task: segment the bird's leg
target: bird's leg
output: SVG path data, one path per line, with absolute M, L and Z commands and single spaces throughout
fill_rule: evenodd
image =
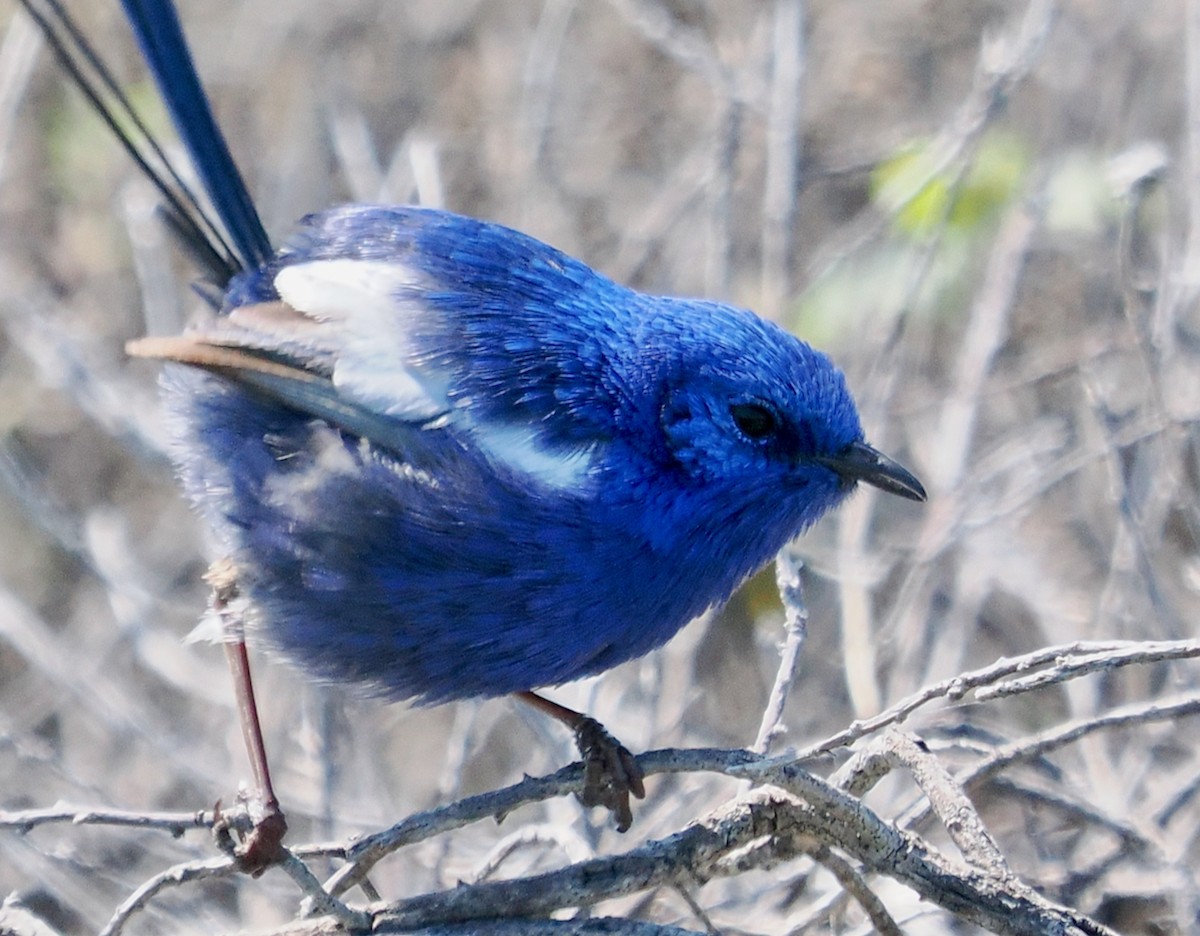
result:
M 530 691 L 514 693 L 518 700 L 565 724 L 573 733 L 584 764 L 585 782 L 579 797 L 585 807 L 603 806 L 615 815 L 618 832 L 625 832 L 632 823 L 630 795 L 641 800 L 645 796 L 644 777 L 632 754 L 595 719 L 554 702 Z
M 282 841 L 287 830 L 287 823 L 273 788 L 254 692 L 247 649 L 242 631 L 241 619 L 234 607 L 239 594 L 235 568 L 231 562 L 219 561 L 212 566 L 206 576 L 213 589 L 212 606 L 223 626 L 226 652 L 231 670 L 244 741 L 256 784 L 260 814 L 254 820 L 252 828 L 232 850 L 241 870 L 256 877 L 282 858 Z M 219 822 L 215 828 L 219 841 L 231 841 L 228 827 Z

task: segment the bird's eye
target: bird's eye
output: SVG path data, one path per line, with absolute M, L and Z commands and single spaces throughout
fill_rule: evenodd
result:
M 775 434 L 779 426 L 779 421 L 775 412 L 763 404 L 754 402 L 733 404 L 730 408 L 730 413 L 739 431 L 749 439 L 753 441 L 760 441 Z

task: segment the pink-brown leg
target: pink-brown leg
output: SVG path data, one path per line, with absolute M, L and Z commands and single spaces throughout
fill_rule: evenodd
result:
M 644 776 L 631 753 L 622 745 L 595 719 L 554 702 L 529 690 L 514 694 L 518 700 L 561 722 L 572 731 L 585 768 L 585 783 L 579 799 L 586 807 L 603 806 L 614 814 L 619 832 L 627 831 L 632 822 L 630 795 L 641 800 L 645 795 Z
M 254 776 L 260 814 L 255 820 L 252 828 L 232 850 L 241 870 L 256 877 L 282 858 L 282 842 L 287 830 L 287 823 L 274 791 L 254 692 L 247 648 L 235 607 L 238 591 L 235 568 L 230 562 L 217 562 L 209 571 L 207 578 L 213 588 L 213 608 L 225 629 L 225 648 L 231 671 L 244 742 Z M 218 824 L 217 835 L 228 835 L 229 829 Z

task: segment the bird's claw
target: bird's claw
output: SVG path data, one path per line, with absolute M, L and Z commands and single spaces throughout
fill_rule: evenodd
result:
M 283 840 L 287 830 L 287 824 L 283 812 L 276 806 L 272 808 L 268 807 L 258 819 L 251 822 L 247 811 L 238 810 L 233 813 L 222 813 L 218 802 L 216 809 L 213 833 L 219 848 L 236 861 L 239 870 L 253 877 L 259 877 L 270 867 L 280 862 L 283 857 Z
M 626 832 L 632 823 L 630 795 L 638 799 L 645 798 L 644 775 L 630 751 L 622 745 L 595 719 L 585 716 L 575 728 L 575 739 L 584 764 L 584 786 L 578 797 L 585 807 L 603 806 L 615 815 L 617 832 Z

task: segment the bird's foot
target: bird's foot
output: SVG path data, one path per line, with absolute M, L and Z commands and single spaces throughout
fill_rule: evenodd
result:
M 626 832 L 632 823 L 630 796 L 640 799 L 645 797 L 644 775 L 630 752 L 595 719 L 584 715 L 574 728 L 575 739 L 584 764 L 585 780 L 579 799 L 585 807 L 605 806 L 615 817 L 617 831 Z
M 287 822 L 277 803 L 263 806 L 256 818 L 252 816 L 250 807 L 243 802 L 243 808 L 229 813 L 222 813 L 219 802 L 215 809 L 213 833 L 219 848 L 236 861 L 239 870 L 253 877 L 258 877 L 270 867 L 282 861 L 284 851 L 282 845 L 287 829 Z

